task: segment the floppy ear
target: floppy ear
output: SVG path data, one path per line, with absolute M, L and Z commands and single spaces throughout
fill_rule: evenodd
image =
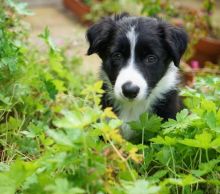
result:
M 122 13 L 122 14 L 111 16 L 113 17 L 106 17 L 104 18 L 99 22 L 91 26 L 88 30 L 86 34 L 87 39 L 90 45 L 88 50 L 87 53 L 89 55 L 96 53 L 102 58 L 112 39 L 116 30 L 116 22 L 120 20 L 125 17 L 127 17 L 130 15 L 127 13 Z
M 188 37 L 184 29 L 180 27 L 169 25 L 171 24 L 163 23 L 162 26 L 164 35 L 163 36 L 164 40 L 165 38 L 165 46 L 167 49 L 172 60 L 176 66 L 179 66 L 180 60 L 185 51 L 187 47 L 188 39 Z
M 87 39 L 90 45 L 88 50 L 87 53 L 89 55 L 96 53 L 100 55 L 101 57 L 111 39 L 113 36 L 114 31 L 115 27 L 115 23 L 113 19 L 109 17 L 106 18 L 102 19 L 101 21 L 91 26 L 88 30 L 86 34 Z

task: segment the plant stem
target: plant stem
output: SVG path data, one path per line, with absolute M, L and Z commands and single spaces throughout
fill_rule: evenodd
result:
M 144 145 L 144 128 L 142 128 L 142 145 Z M 144 148 L 142 149 L 143 159 L 145 156 L 145 152 Z M 145 161 L 144 159 L 144 163 L 145 165 Z
M 118 155 L 126 165 L 127 168 L 134 182 L 136 179 L 132 171 L 131 170 L 131 169 L 127 161 L 121 154 L 115 146 L 113 142 L 109 140 L 110 144 Z
M 209 162 L 208 149 L 205 150 L 207 162 Z

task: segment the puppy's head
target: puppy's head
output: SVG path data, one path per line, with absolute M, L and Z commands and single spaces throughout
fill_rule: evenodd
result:
M 114 17 L 108 17 L 103 19 L 89 28 L 87 32 L 87 36 L 90 46 L 88 50 L 88 55 L 95 53 L 99 55 L 103 62 L 102 67 L 102 71 L 104 71 L 112 85 L 115 97 L 119 100 L 124 101 L 140 101 L 146 99 L 153 89 L 166 73 L 171 63 L 172 62 L 177 68 L 181 57 L 187 46 L 187 36 L 184 30 L 178 27 L 173 26 L 159 19 L 144 17 L 132 17 L 126 14 L 122 14 Z

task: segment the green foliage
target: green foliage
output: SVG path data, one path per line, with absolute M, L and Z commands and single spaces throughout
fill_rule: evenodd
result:
M 19 14 L 22 15 L 33 15 L 33 13 L 29 10 L 27 9 L 28 3 L 20 2 L 16 2 L 16 3 L 12 0 L 6 0 L 7 4 Z
M 198 117 L 194 114 L 190 114 L 189 116 L 189 113 L 187 109 L 185 109 L 178 113 L 177 113 L 175 121 L 174 119 L 169 119 L 168 122 L 164 123 L 162 127 L 164 128 L 164 134 L 169 133 L 177 133 L 181 131 L 183 131 L 189 127 L 194 121 L 198 119 Z
M 0 118 L 0 194 L 33 194 L 37 193 L 60 194 L 91 193 L 134 194 L 138 193 L 155 194 L 178 193 L 190 194 L 203 193 L 219 193 L 220 180 L 219 156 L 220 148 L 220 78 L 213 76 L 198 77 L 194 88 L 185 88 L 182 93 L 187 108 L 178 113 L 175 119 L 164 121 L 158 116 L 145 113 L 141 115 L 139 120 L 129 123 L 133 130 L 140 134 L 139 143 L 135 145 L 123 139 L 120 134 L 120 127 L 122 123 L 112 111 L 110 107 L 102 111 L 100 105 L 100 98 L 103 93 L 101 81 L 95 83 L 92 75 L 81 75 L 78 68 L 81 61 L 78 57 L 70 59 L 65 56 L 65 50 L 56 46 L 53 42 L 48 28 L 39 36 L 45 43 L 46 49 L 42 52 L 32 48 L 26 40 L 27 32 L 19 21 L 19 17 L 14 12 L 27 13 L 22 5 L 0 3 Z
M 141 163 L 141 167 L 137 167 L 138 171 L 141 173 L 145 172 L 149 178 L 163 185 L 178 185 L 174 187 L 171 186 L 171 193 L 176 193 L 180 192 L 187 193 L 193 193 L 192 190 L 201 190 L 202 193 L 218 193 L 219 185 L 219 165 L 220 137 L 219 131 L 220 123 L 219 103 L 220 81 L 218 77 L 207 75 L 208 76 L 198 77 L 194 88 L 187 88 L 183 89 L 182 94 L 186 105 L 188 109 L 184 109 L 176 115 L 176 119 L 169 119 L 168 121 L 161 123 L 158 122 L 159 130 L 156 131 L 155 137 L 151 138 L 149 145 L 143 152 L 145 159 L 145 163 Z M 151 123 L 151 117 L 149 117 L 144 113 L 137 122 L 131 122 L 130 125 L 134 130 L 156 128 Z M 147 118 L 149 122 L 144 122 L 147 124 L 143 126 L 143 118 Z M 149 131 L 144 132 L 149 134 Z
M 107 15 L 111 15 L 115 13 L 129 12 L 130 13 L 134 15 L 136 15 L 140 13 L 141 11 L 141 7 L 137 2 L 136 0 L 113 0 L 105 0 L 101 1 L 97 0 L 89 0 L 90 10 L 90 11 L 87 15 L 86 13 L 85 19 L 89 21 L 93 21 L 93 22 L 98 20 L 102 17 Z

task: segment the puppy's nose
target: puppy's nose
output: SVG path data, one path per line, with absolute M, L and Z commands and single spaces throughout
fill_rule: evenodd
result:
M 122 85 L 122 92 L 124 96 L 130 99 L 134 99 L 138 94 L 140 89 L 139 87 L 135 85 L 130 82 L 126 82 L 126 83 Z

